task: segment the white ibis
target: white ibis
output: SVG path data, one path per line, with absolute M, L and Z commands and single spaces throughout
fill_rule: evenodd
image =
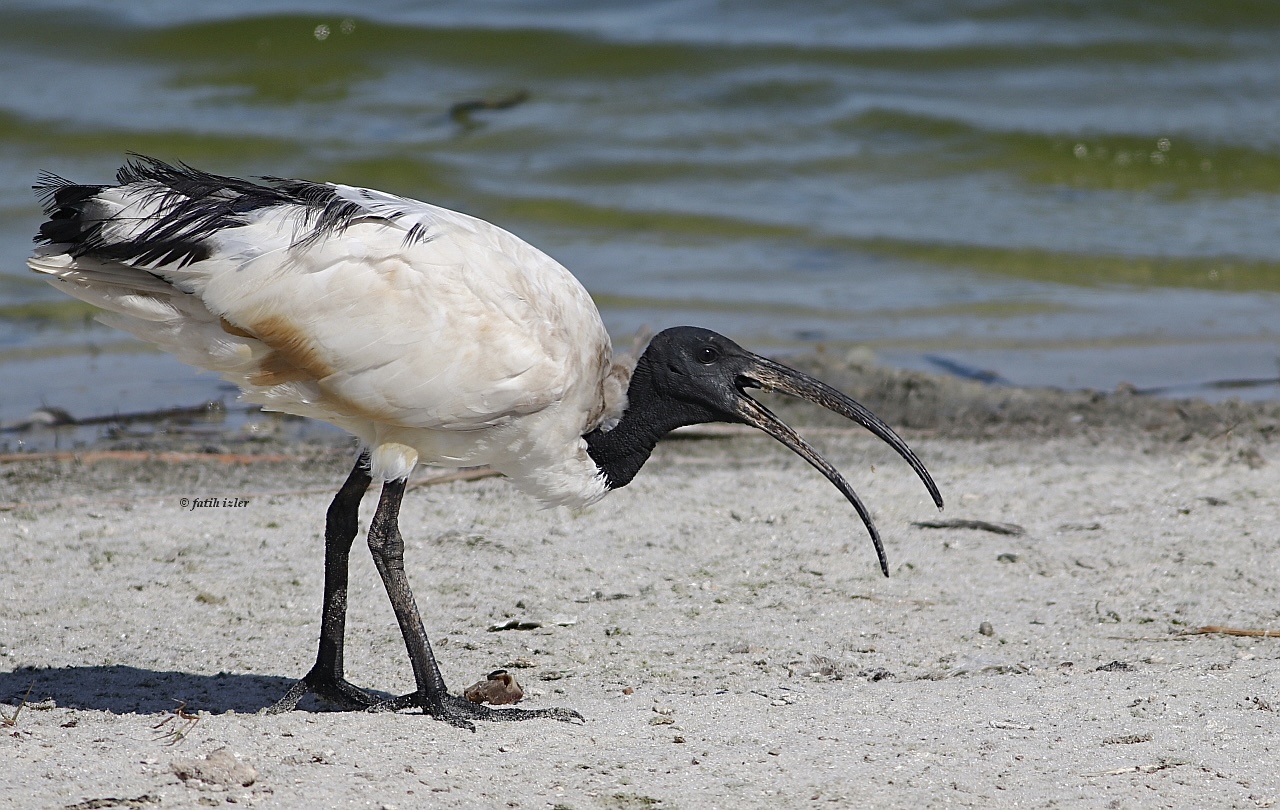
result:
M 720 421 L 751 425 L 772 436 L 817 468 L 854 506 L 870 534 L 886 576 L 885 552 L 868 511 L 842 476 L 795 432 L 746 393 L 754 387 L 807 399 L 861 424 L 894 448 L 915 470 L 940 508 L 943 498 L 920 459 L 884 422 L 855 401 L 807 375 L 749 352 L 716 332 L 692 327 L 670 328 L 654 337 L 632 371 L 614 360 L 608 335 L 589 294 L 563 266 L 506 231 L 475 218 L 417 201 L 357 187 L 274 178 L 251 182 L 137 156 L 118 172 L 116 185 L 80 185 L 46 173 L 36 186 L 49 219 L 40 226 L 30 267 L 59 289 L 105 310 L 100 320 L 160 346 L 189 364 L 220 373 L 264 408 L 325 420 L 356 435 L 364 449 L 327 511 L 322 627 L 316 664 L 271 710 L 289 711 L 310 691 L 345 708 L 419 709 L 460 727 L 473 728 L 472 720 L 582 719 L 570 709 L 492 709 L 447 692 L 404 571 L 398 514 L 407 478 L 416 465 L 491 466 L 544 505 L 587 505 L 630 482 L 664 434 L 680 426 Z M 343 652 L 349 551 L 357 530 L 358 502 L 375 479 L 382 492 L 367 540 L 403 634 L 417 684 L 414 693 L 384 702 L 344 680 Z

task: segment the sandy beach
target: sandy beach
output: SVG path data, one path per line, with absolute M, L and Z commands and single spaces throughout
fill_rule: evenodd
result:
M 729 429 L 665 442 L 634 483 L 586 511 L 544 510 L 492 476 L 415 487 L 401 515 L 409 574 L 447 679 L 456 691 L 504 667 L 525 686 L 524 707 L 574 707 L 586 723 L 484 724 L 471 734 L 420 715 L 331 712 L 312 698 L 282 717 L 259 714 L 311 665 L 319 623 L 323 512 L 353 459 L 345 442 L 290 445 L 229 439 L 218 447 L 111 445 L 73 454 L 9 457 L 0 464 L 0 548 L 4 557 L 0 607 L 0 805 L 17 808 L 332 807 L 712 808 L 717 807 L 1270 807 L 1280 800 L 1280 639 L 1241 634 L 1280 628 L 1280 452 L 1269 442 L 1277 424 L 1274 406 L 1169 402 L 1134 396 L 995 389 L 817 357 L 809 366 L 901 426 L 948 498 L 940 516 L 907 466 L 873 438 L 798 408 L 785 411 L 863 495 L 885 536 L 892 577 L 883 579 L 857 516 L 820 475 L 769 439 Z M 346 669 L 352 682 L 390 695 L 413 684 L 400 638 L 376 573 L 359 541 L 354 550 Z M 928 528 L 917 522 L 963 519 L 1010 526 Z M 492 631 L 514 619 L 537 627 Z

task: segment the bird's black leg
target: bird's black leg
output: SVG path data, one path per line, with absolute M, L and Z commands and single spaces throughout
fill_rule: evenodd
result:
M 466 699 L 449 693 L 434 656 L 404 570 L 403 542 L 398 526 L 398 514 L 406 484 L 403 480 L 385 482 L 369 532 L 368 541 L 375 565 L 382 578 L 405 641 L 417 687 L 415 692 L 377 705 L 375 709 L 396 710 L 414 707 L 456 726 L 474 731 L 473 720 L 522 720 L 536 718 L 550 718 L 565 721 L 583 721 L 576 711 L 559 708 L 528 710 L 509 708 L 497 709 L 473 703 Z
M 316 662 L 308 673 L 290 689 L 288 693 L 267 710 L 271 714 L 292 711 L 303 696 L 312 693 L 345 709 L 365 709 L 377 703 L 377 699 L 344 679 L 344 644 L 348 583 L 349 552 L 358 530 L 358 511 L 360 502 L 371 482 L 369 471 L 369 455 L 366 450 L 358 458 L 354 467 L 328 509 L 325 534 L 325 576 L 321 631 Z

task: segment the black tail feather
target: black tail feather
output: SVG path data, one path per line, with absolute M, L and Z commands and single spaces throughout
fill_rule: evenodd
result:
M 40 200 L 46 214 L 53 215 L 56 209 L 74 206 L 94 196 L 108 186 L 102 185 L 80 185 L 47 171 L 42 171 L 38 176 L 37 183 L 32 187 Z
M 248 213 L 285 204 L 301 208 L 301 223 L 307 230 L 296 243 L 306 243 L 343 229 L 355 219 L 369 214 L 357 204 L 339 198 L 330 186 L 305 181 L 264 178 L 262 183 L 213 174 L 179 163 L 175 165 L 142 155 L 132 155 L 116 176 L 119 186 L 138 186 L 140 192 L 155 195 L 158 214 L 146 227 L 127 239 L 106 239 L 102 214 L 95 212 L 94 198 L 111 186 L 74 184 L 57 175 L 42 171 L 34 188 L 48 217 L 35 238 L 36 243 L 66 245 L 72 256 L 86 256 L 150 266 L 184 265 L 209 258 L 214 250 L 208 238 L 220 230 L 248 225 Z
M 34 241 L 40 244 L 56 243 L 78 245 L 96 239 L 102 223 L 84 216 L 85 204 L 108 186 L 101 185 L 79 185 L 50 172 L 41 172 L 33 188 L 36 192 L 49 219 L 41 225 Z

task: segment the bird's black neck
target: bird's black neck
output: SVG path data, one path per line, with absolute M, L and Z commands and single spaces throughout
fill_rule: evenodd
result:
M 589 454 L 606 478 L 610 489 L 618 489 L 629 483 L 648 459 L 657 443 L 665 434 L 678 427 L 710 421 L 701 410 L 686 403 L 663 396 L 655 387 L 649 358 L 642 355 L 635 368 L 628 389 L 628 405 L 620 421 L 610 431 L 595 430 L 585 435 Z

